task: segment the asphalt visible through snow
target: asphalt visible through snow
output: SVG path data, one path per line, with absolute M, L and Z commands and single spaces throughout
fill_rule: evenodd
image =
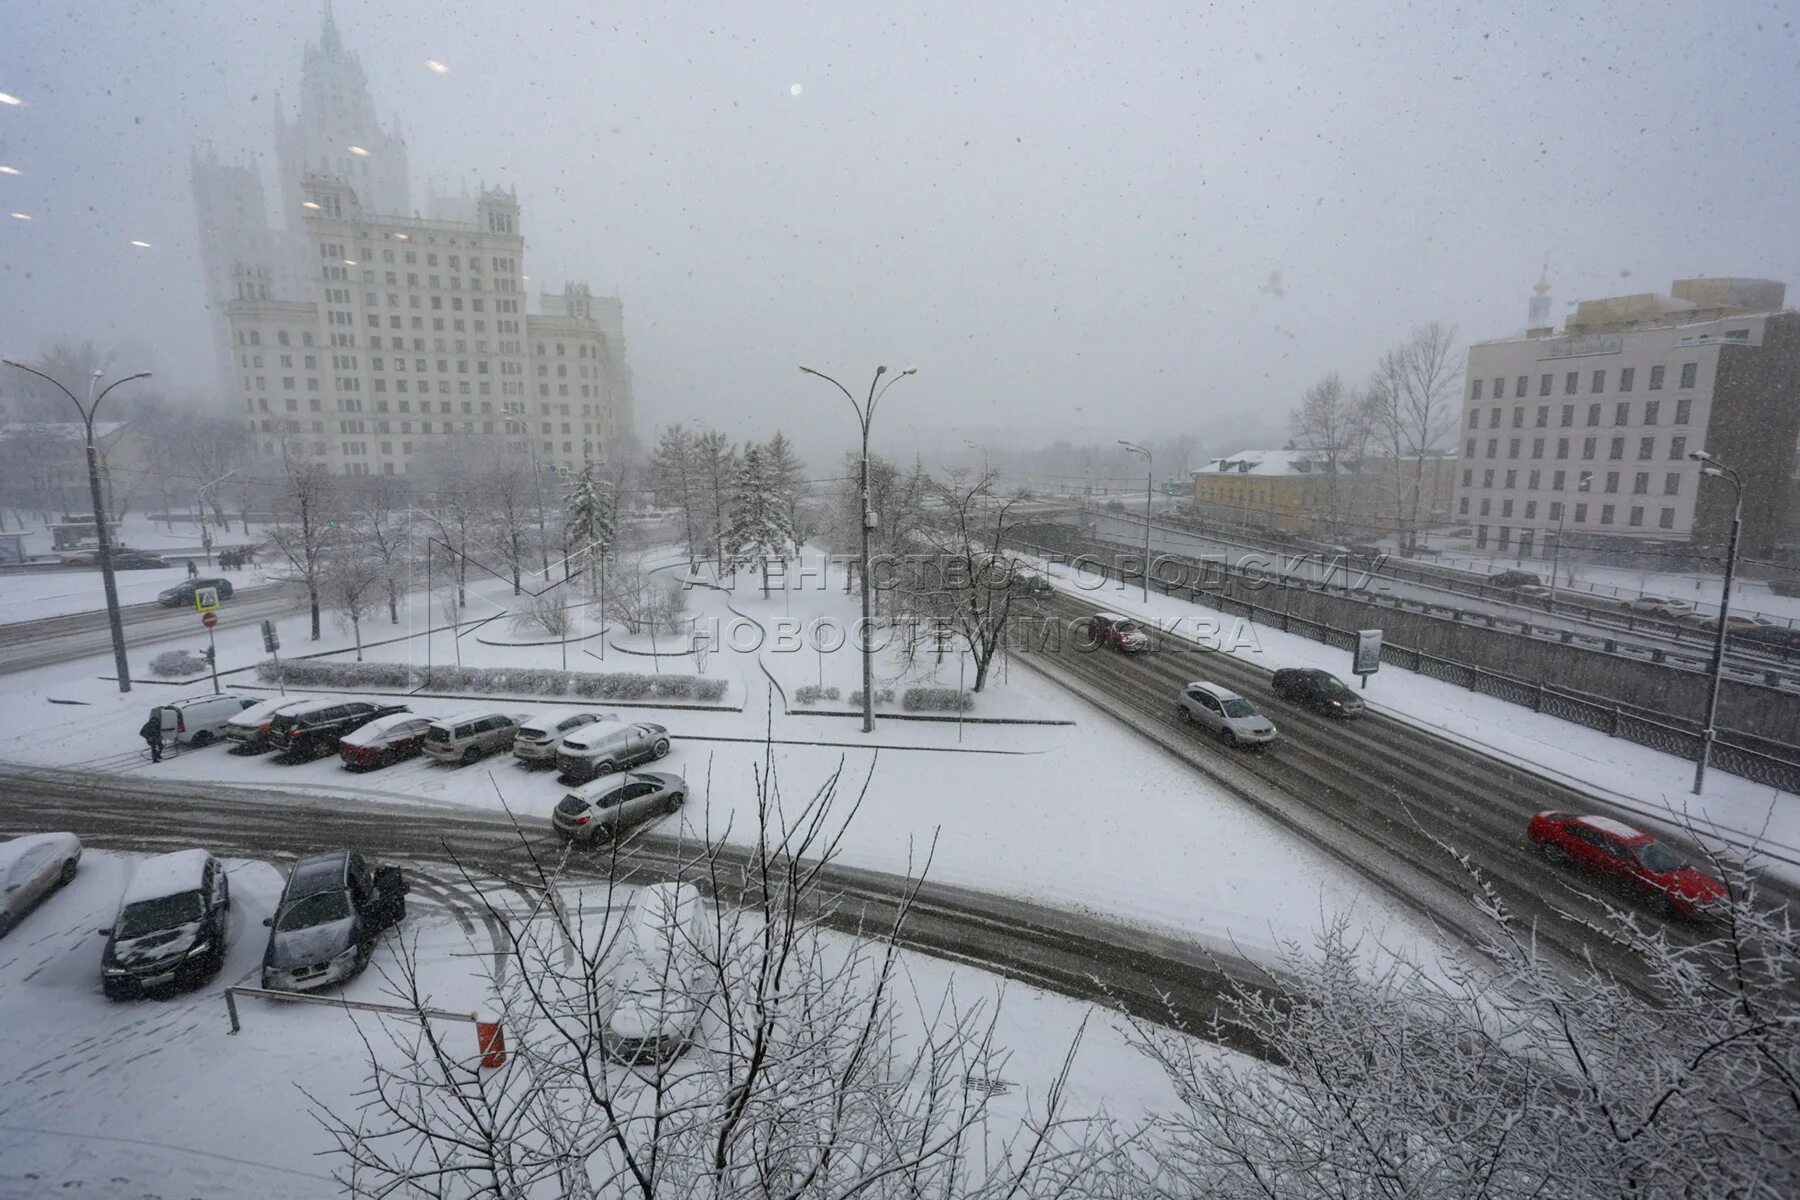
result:
M 438 887 L 463 873 L 505 880 L 534 879 L 538 863 L 555 864 L 563 847 L 546 820 L 450 806 L 322 796 L 281 789 L 142 780 L 60 769 L 0 764 L 0 833 L 69 830 L 94 847 L 150 854 L 200 845 L 220 855 L 270 861 L 281 868 L 303 854 L 339 847 L 351 847 L 377 858 L 431 864 Z M 1207 1026 L 1230 979 L 1265 979 L 1266 968 L 1133 926 L 986 893 L 831 863 L 823 869 L 811 898 L 815 914 L 829 929 L 880 938 L 906 908 L 896 941 L 904 948 L 973 967 L 1070 997 L 1118 1008 L 1147 1021 L 1203 1036 L 1248 1053 L 1267 1055 L 1264 1047 Z M 569 879 L 646 883 L 678 876 L 691 879 L 726 903 L 754 903 L 753 848 L 724 847 L 707 857 L 702 845 L 673 836 L 675 825 L 665 817 L 659 824 L 638 829 L 618 849 L 571 854 L 565 874 Z
M 110 655 L 112 646 L 105 610 L 95 610 L 30 621 L 0 624 L 0 674 L 14 673 L 90 656 Z M 191 607 L 167 608 L 152 602 L 121 607 L 126 646 L 130 647 L 190 636 L 198 642 L 205 634 L 198 615 Z M 218 610 L 220 629 L 288 616 L 304 607 L 304 595 L 299 589 L 277 585 L 240 590 Z

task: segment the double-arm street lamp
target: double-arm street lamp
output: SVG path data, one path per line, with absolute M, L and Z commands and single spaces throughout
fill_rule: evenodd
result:
M 203 484 L 197 490 L 197 507 L 203 550 L 209 567 L 213 566 L 212 551 L 212 543 L 206 517 L 205 496 L 208 490 L 234 477 L 238 472 L 236 468 L 217 478 Z M 229 533 L 228 521 L 224 533 Z
M 883 385 L 880 381 L 889 369 L 884 365 L 877 367 L 865 402 L 860 402 L 838 380 L 802 364 L 799 370 L 829 382 L 847 397 L 857 415 L 861 437 L 860 488 L 861 504 L 861 559 L 862 625 L 860 633 L 862 660 L 863 729 L 865 733 L 873 731 L 873 660 L 870 579 L 871 569 L 870 538 L 878 520 L 870 501 L 869 442 L 870 427 L 879 401 L 888 389 L 901 378 L 915 374 L 917 367 L 907 367 Z
M 1724 479 L 1733 486 L 1734 497 L 1725 571 L 1715 633 L 1708 703 L 1693 787 L 1694 794 L 1701 794 L 1715 736 L 1716 711 L 1721 685 L 1723 663 L 1728 633 L 1729 603 L 1737 558 L 1741 526 L 1743 486 L 1741 478 L 1735 470 L 1715 459 L 1704 450 L 1690 452 L 1688 457 L 1703 464 L 1701 476 Z
M 1153 459 L 1150 450 L 1121 439 L 1117 443 L 1129 451 L 1143 456 L 1146 461 L 1146 498 L 1143 579 L 1143 598 L 1147 604 L 1151 549 L 1151 527 L 1153 476 Z
M 140 372 L 115 381 L 95 396 L 94 391 L 103 375 L 100 371 L 94 371 L 89 381 L 89 402 L 85 409 L 73 393 L 52 377 L 32 368 L 10 360 L 0 360 L 7 365 L 46 380 L 64 394 L 80 413 L 85 428 L 86 456 L 105 598 L 114 653 L 116 675 L 121 694 L 131 691 L 129 671 L 112 560 L 112 545 L 103 498 L 94 428 L 95 417 L 99 405 L 112 390 L 121 384 L 150 377 L 150 372 Z
M 1563 545 L 1568 502 L 1558 502 L 1558 513 L 1557 536 L 1552 559 L 1552 577 L 1550 583 L 1549 610 L 1554 612 L 1561 552 Z M 1576 491 L 1581 495 L 1589 492 L 1593 478 L 1593 471 L 1581 471 Z

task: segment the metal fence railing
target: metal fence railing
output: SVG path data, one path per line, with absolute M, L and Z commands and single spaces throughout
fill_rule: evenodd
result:
M 1551 684 L 1527 680 L 1384 640 L 1381 661 L 1406 669 L 1689 760 L 1696 760 L 1701 752 L 1701 730 L 1678 717 L 1621 704 Z M 1716 768 L 1783 791 L 1800 792 L 1800 748 L 1739 732 L 1719 730 L 1714 741 L 1711 763 Z M 1346 650 L 1354 649 L 1357 633 L 1213 590 L 1178 586 L 1152 572 L 1151 584 L 1166 594 L 1185 594 L 1193 602 Z M 1082 537 L 1071 530 L 1068 535 L 1049 538 L 1064 544 L 1052 546 L 1016 535 L 1009 539 L 1017 548 L 1042 556 L 1083 557 L 1083 570 L 1098 570 L 1122 582 L 1141 580 L 1143 569 L 1117 554 L 1118 546 Z M 1209 578 L 1250 578 L 1227 564 L 1189 562 Z M 1040 536 L 1050 531 L 1035 527 Z

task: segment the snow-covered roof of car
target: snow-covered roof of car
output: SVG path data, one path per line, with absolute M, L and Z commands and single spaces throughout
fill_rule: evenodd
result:
M 201 886 L 205 865 L 211 856 L 205 849 L 192 849 L 155 856 L 140 862 L 128 883 L 121 901 L 121 907 L 140 902 L 151 901 L 197 889 Z
M 1206 681 L 1194 681 L 1189 683 L 1188 687 L 1205 691 L 1219 699 L 1242 699 L 1240 695 L 1229 689 L 1217 684 Z
M 433 722 L 431 718 L 412 712 L 401 712 L 388 714 L 375 718 L 342 737 L 341 741 L 346 744 L 361 745 L 368 744 L 397 726 L 410 722 L 416 722 L 427 725 Z
M 277 697 L 254 704 L 231 718 L 228 724 L 242 726 L 257 726 L 276 714 L 310 703 L 308 700 Z
M 335 890 L 344 886 L 347 869 L 348 851 L 336 850 L 313 855 L 298 861 L 292 870 L 286 889 L 285 899 L 290 902 L 321 892 Z
M 22 835 L 0 843 L 0 874 L 28 853 L 45 847 L 79 849 L 79 842 L 75 835 L 65 832 L 48 832 Z
M 1580 823 L 1627 841 L 1646 838 L 1650 835 L 1610 817 L 1584 814 L 1576 818 Z

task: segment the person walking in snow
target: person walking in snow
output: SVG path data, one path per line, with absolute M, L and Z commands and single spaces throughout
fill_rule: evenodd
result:
M 163 743 L 161 712 L 157 710 L 152 712 L 149 718 L 140 730 L 140 735 L 145 741 L 150 751 L 153 763 L 159 763 L 162 757 Z
M 187 574 L 190 579 L 198 578 L 198 571 L 195 563 L 191 558 L 186 562 Z

